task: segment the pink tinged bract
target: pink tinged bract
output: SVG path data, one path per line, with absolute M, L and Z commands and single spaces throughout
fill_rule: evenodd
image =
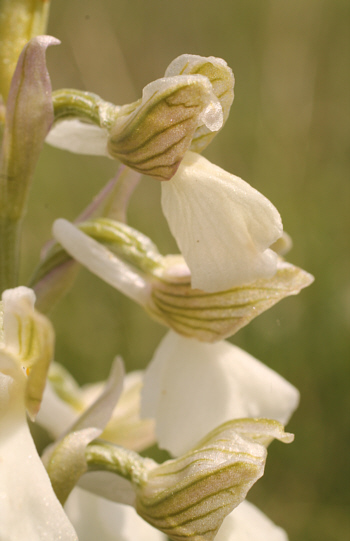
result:
M 45 53 L 48 46 L 61 43 L 56 38 L 48 36 L 39 36 L 32 39 L 24 48 L 19 58 L 11 84 L 7 104 L 6 119 L 1 156 L 1 172 L 8 181 L 8 196 L 13 207 L 11 212 L 15 215 L 21 209 L 26 199 L 28 187 L 46 136 L 53 122 L 53 107 L 51 97 L 51 84 L 45 61 Z

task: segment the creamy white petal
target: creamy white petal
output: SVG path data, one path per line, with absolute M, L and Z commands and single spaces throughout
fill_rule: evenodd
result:
M 188 150 L 175 176 L 169 182 L 162 182 L 162 207 L 170 228 L 191 271 L 192 277 L 192 287 L 210 292 L 221 291 L 251 282 L 260 278 L 267 278 L 273 276 L 277 267 L 277 256 L 273 251 L 268 249 L 282 234 L 282 223 L 279 213 L 269 200 L 243 180 L 228 173 L 199 155 Z
M 285 531 L 281 528 L 275 525 L 271 520 L 252 504 L 245 500 L 230 514 L 224 520 L 214 541 L 288 541 L 288 537 Z
M 71 494 L 65 506 L 68 515 L 75 527 L 79 536 L 82 541 L 94 541 L 98 540 L 109 541 L 166 541 L 167 537 L 140 518 L 132 507 L 112 502 L 104 499 L 76 487 Z
M 213 344 L 208 344 L 185 338 L 170 331 L 162 341 L 146 371 L 142 396 L 141 416 L 156 418 L 156 434 L 159 445 L 177 456 L 186 452 L 211 430 L 225 421 L 238 418 L 251 417 L 271 418 L 286 424 L 299 402 L 299 393 L 294 387 L 275 372 L 239 348 L 223 341 Z
M 46 471 L 38 455 L 27 424 L 22 384 L 10 377 L 0 373 L 0 519 L 0 539 L 8 541 L 28 540 L 35 541 L 77 541 L 77 536 L 62 507 L 55 496 Z
M 62 400 L 55 392 L 50 382 L 47 381 L 40 410 L 36 418 L 36 423 L 43 427 L 55 439 L 59 438 L 77 419 L 79 415 L 77 411 L 67 403 Z
M 106 282 L 114 287 L 137 302 L 143 304 L 148 301 L 150 293 L 150 285 L 136 272 L 128 265 L 119 259 L 105 247 L 84 233 L 64 219 L 59 219 L 54 222 L 53 229 L 53 234 L 56 239 L 70 255 Z
M 108 156 L 107 147 L 108 134 L 107 130 L 95 125 L 83 122 L 77 119 L 70 119 L 61 121 L 55 124 L 46 137 L 46 142 L 52 146 L 75 153 L 79 154 Z

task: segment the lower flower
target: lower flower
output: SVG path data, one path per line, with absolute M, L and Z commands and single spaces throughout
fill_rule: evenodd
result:
M 33 291 L 20 287 L 4 292 L 0 325 L 0 518 L 0 539 L 6 541 L 30 540 L 37 541 L 77 541 L 77 536 L 53 490 L 48 475 L 38 454 L 27 424 L 26 410 L 34 416 L 37 411 L 46 374 L 47 363 L 51 360 L 46 354 L 51 351 L 50 345 L 51 339 L 50 327 L 47 319 L 36 313 L 33 307 L 34 299 Z

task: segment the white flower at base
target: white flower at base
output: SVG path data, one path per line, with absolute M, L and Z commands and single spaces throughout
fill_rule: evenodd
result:
M 215 538 L 215 541 L 288 541 L 287 535 L 283 529 L 275 525 L 271 520 L 252 504 L 245 500 L 230 514 L 226 517 Z
M 17 380 L 0 373 L 0 539 L 6 541 L 28 540 L 35 541 L 74 541 L 78 539 L 71 525 L 53 491 L 49 478 L 35 447 L 28 427 L 23 397 L 24 390 Z
M 3 317 L 0 322 L 0 539 L 5 541 L 78 541 L 76 534 L 53 491 L 48 475 L 38 454 L 27 424 L 26 407 L 34 417 L 37 410 L 47 361 L 47 355 L 50 351 L 51 334 L 49 322 L 42 316 L 36 313 L 33 307 L 35 297 L 32 291 L 24 286 L 3 292 Z M 23 367 L 30 372 L 28 377 L 24 371 Z
M 248 417 L 260 417 L 275 419 L 285 425 L 299 403 L 299 393 L 295 388 L 275 372 L 239 348 L 223 341 L 215 344 L 206 344 L 182 337 L 170 331 L 162 341 L 146 371 L 141 406 L 141 416 L 152 417 L 156 419 L 156 434 L 159 445 L 177 456 L 187 452 L 198 440 L 215 427 L 227 420 Z
M 273 277 L 277 268 L 277 256 L 269 247 L 282 235 L 283 229 L 279 213 L 269 200 L 243 180 L 227 172 L 195 153 L 188 151 L 185 155 L 177 172 L 169 182 L 162 182 L 162 207 L 172 232 L 191 271 L 193 287 L 209 292 L 222 291 L 251 282 L 257 279 Z
M 141 518 L 137 514 L 134 508 L 130 506 L 115 503 L 94 495 L 82 489 L 76 487 L 69 497 L 65 506 L 66 512 L 76 529 L 80 539 L 84 541 L 166 541 L 166 536 L 162 533 L 151 526 Z

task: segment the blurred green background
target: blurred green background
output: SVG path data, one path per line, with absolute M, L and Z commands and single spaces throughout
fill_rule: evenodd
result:
M 348 0 L 98 0 L 53 0 L 49 29 L 63 44 L 48 51 L 48 62 L 54 88 L 73 87 L 91 91 L 119 105 L 140 98 L 143 85 L 161 76 L 172 59 L 183 53 L 223 57 L 233 69 L 236 78 L 235 99 L 227 125 L 205 152 L 207 158 L 252 184 L 275 204 L 295 245 L 288 259 L 315 275 L 317 281 L 297 297 L 286 299 L 235 335 L 231 340 L 273 368 L 301 390 L 301 405 L 287 428 L 296 434 L 296 441 L 289 447 L 276 443 L 271 446 L 265 476 L 250 492 L 250 499 L 289 533 L 290 541 L 336 541 L 350 539 L 349 390 L 350 379 L 348 338 L 350 321 L 349 240 L 349 163 L 346 148 L 349 141 L 350 5 Z M 57 331 L 56 359 L 67 366 L 81 383 L 106 378 L 113 356 L 121 353 L 129 370 L 146 366 L 165 331 L 136 306 L 87 272 L 81 271 L 76 286 L 51 314 Z M 76 156 L 47 147 L 41 156 L 31 197 L 24 238 L 23 281 L 27 280 L 37 260 L 42 243 L 49 238 L 52 221 L 57 217 L 74 218 L 114 173 L 117 164 L 105 159 Z M 177 251 L 160 210 L 159 183 L 146 177 L 136 191 L 129 212 L 129 223 L 150 236 L 164 253 Z

